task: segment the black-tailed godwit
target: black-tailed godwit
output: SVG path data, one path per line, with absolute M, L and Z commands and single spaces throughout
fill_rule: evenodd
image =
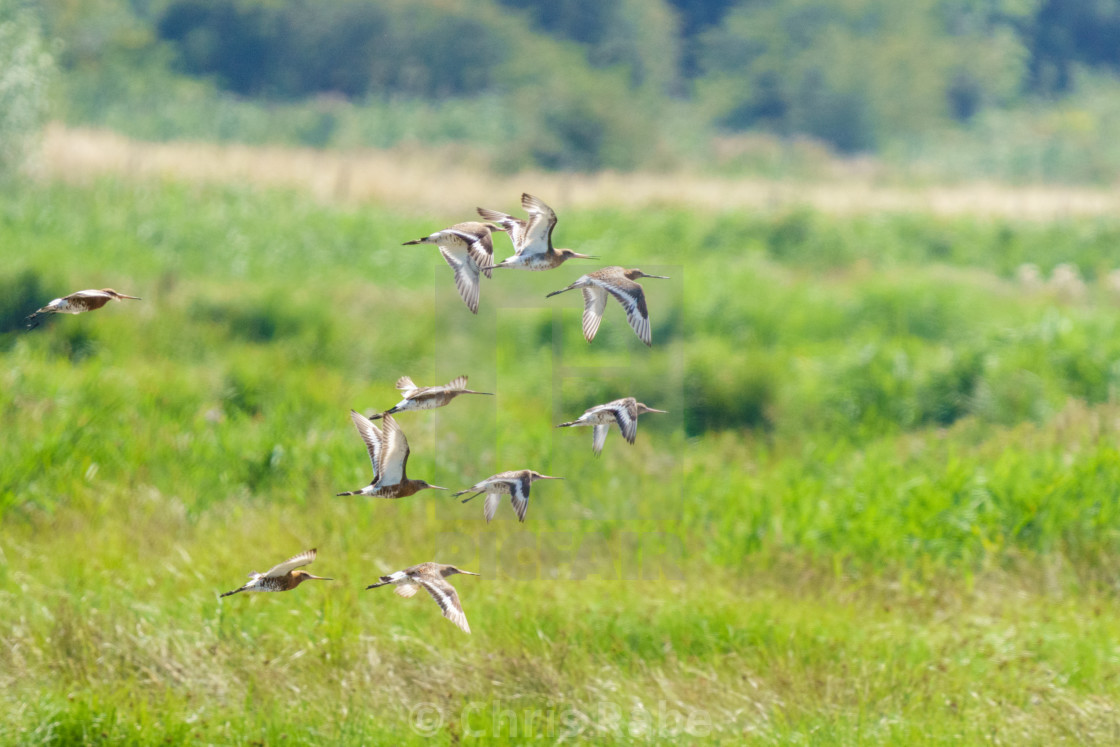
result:
M 444 616 L 455 624 L 466 634 L 471 632 L 457 593 L 453 586 L 446 581 L 446 577 L 457 574 L 476 575 L 480 574 L 462 570 L 454 566 L 432 562 L 426 562 L 380 577 L 379 582 L 366 586 L 367 590 L 390 584 L 395 586 L 394 591 L 403 598 L 411 598 L 420 586 L 427 590 L 440 607 Z
M 484 505 L 484 513 L 487 524 L 494 518 L 500 495 L 505 494 L 510 495 L 511 503 L 520 521 L 524 523 L 526 514 L 531 483 L 539 479 L 565 479 L 561 477 L 552 477 L 527 469 L 498 473 L 466 489 L 453 494 L 455 497 L 468 493 L 475 493 L 461 502 L 465 503 L 483 493 L 487 493 Z
M 443 490 L 448 489 L 430 484 L 425 481 L 407 479 L 406 466 L 410 451 L 405 435 L 391 415 L 386 415 L 380 428 L 363 415 L 351 409 L 351 417 L 367 448 L 374 471 L 374 479 L 369 485 L 359 490 L 338 493 L 337 496 L 361 495 L 393 499 L 407 497 L 427 488 Z
M 589 342 L 593 340 L 597 332 L 606 306 L 608 294 L 615 297 L 626 311 L 628 321 L 637 335 L 647 346 L 651 346 L 651 332 L 647 306 L 643 289 L 635 280 L 642 278 L 670 279 L 668 277 L 647 274 L 639 269 L 627 269 L 617 266 L 611 266 L 582 276 L 575 282 L 563 289 L 549 293 L 546 298 L 577 288 L 582 288 L 585 304 L 583 319 L 584 338 Z
M 334 580 L 330 578 L 321 577 L 296 569 L 309 564 L 316 558 L 317 549 L 311 549 L 292 557 L 263 573 L 254 572 L 250 574 L 250 581 L 241 587 L 224 593 L 219 596 L 224 597 L 241 592 L 278 592 L 292 590 L 305 580 Z
M 136 300 L 143 300 L 138 297 L 122 294 L 112 289 L 105 289 L 95 290 L 91 289 L 76 292 L 61 298 L 57 298 L 27 317 L 29 323 L 28 328 L 32 328 L 39 323 L 34 320 L 40 315 L 61 313 L 66 314 L 76 314 L 99 309 L 111 300 L 119 301 L 123 299 Z
M 593 448 L 596 455 L 601 454 L 610 426 L 617 425 L 626 441 L 632 445 L 635 441 L 639 415 L 646 413 L 666 413 L 667 411 L 651 408 L 632 397 L 627 397 L 589 408 L 577 420 L 560 424 L 556 427 L 564 427 L 593 425 Z
M 464 222 L 413 241 L 408 241 L 403 245 L 428 244 L 437 245 L 441 254 L 454 273 L 457 288 L 462 299 L 472 312 L 477 314 L 480 292 L 480 267 L 487 277 L 491 277 L 490 267 L 493 263 L 493 253 L 492 230 L 505 231 L 504 227 L 482 222 Z
M 447 405 L 456 397 L 462 394 L 477 394 L 493 396 L 493 394 L 466 389 L 468 377 L 460 376 L 443 386 L 421 387 L 416 386 L 409 376 L 403 376 L 396 382 L 396 388 L 402 392 L 403 399 L 393 407 L 384 413 L 376 414 L 370 419 L 378 419 L 399 412 L 433 409 Z
M 552 233 L 557 221 L 556 213 L 537 197 L 523 193 L 522 205 L 529 215 L 529 220 L 525 221 L 504 213 L 484 208 L 477 208 L 479 215 L 502 226 L 509 233 L 516 254 L 493 267 L 498 268 L 516 268 L 534 271 L 541 271 L 556 268 L 570 258 L 598 259 L 596 257 L 575 252 L 569 249 L 555 248 L 552 243 Z

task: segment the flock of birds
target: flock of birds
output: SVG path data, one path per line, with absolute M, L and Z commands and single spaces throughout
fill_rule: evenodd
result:
M 478 214 L 489 222 L 464 222 L 404 244 L 435 244 L 454 273 L 458 293 L 472 313 L 478 313 L 480 276 L 491 277 L 492 269 L 511 268 L 535 271 L 554 269 L 570 258 L 598 259 L 592 256 L 553 246 L 552 233 L 557 221 L 555 212 L 536 196 L 522 194 L 522 205 L 530 217 L 525 221 L 501 212 L 478 207 Z M 461 376 L 442 386 L 419 387 L 406 375 L 395 383 L 403 399 L 391 408 L 369 418 L 351 409 L 351 418 L 368 451 L 374 474 L 372 482 L 358 490 L 342 492 L 337 496 L 357 495 L 393 499 L 411 496 L 424 489 L 448 490 L 421 480 L 409 479 L 406 470 L 411 448 L 393 414 L 443 407 L 462 394 L 494 395 L 467 389 L 467 376 Z M 620 302 L 635 333 L 649 347 L 652 339 L 647 306 L 638 278 L 667 278 L 613 265 L 584 275 L 568 286 L 548 294 L 548 298 L 580 287 L 584 295 L 583 333 L 588 342 L 594 339 L 610 295 Z M 481 575 L 446 564 L 426 562 L 383 576 L 367 590 L 393 584 L 396 594 L 409 599 L 422 587 L 434 598 L 445 616 L 466 633 L 471 632 L 456 589 L 445 579 L 453 574 Z M 507 495 L 520 522 L 525 522 L 531 485 L 534 481 L 564 479 L 522 468 L 498 473 L 452 495 L 470 494 L 463 503 L 485 493 L 483 512 L 487 524 L 494 518 L 501 496 Z M 591 426 L 593 451 L 600 456 L 610 427 L 616 426 L 629 444 L 635 443 L 638 418 L 642 413 L 666 413 L 626 397 L 587 409 L 579 418 L 556 427 Z M 263 573 L 251 572 L 248 583 L 220 595 L 224 597 L 243 592 L 288 592 L 308 580 L 333 580 L 300 569 L 316 559 L 317 549 L 309 549 L 280 563 Z M 40 317 L 50 314 L 77 314 L 101 308 L 110 301 L 142 300 L 110 289 L 80 291 L 52 301 L 28 316 L 28 329 L 37 325 Z M 508 233 L 516 254 L 494 265 L 492 232 Z

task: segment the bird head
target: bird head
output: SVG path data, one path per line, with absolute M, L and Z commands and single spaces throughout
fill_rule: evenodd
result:
M 530 470 L 529 473 L 530 477 L 530 481 L 534 481 L 540 479 L 558 479 L 563 480 L 563 477 L 556 477 L 544 475 L 540 473 Z
M 636 280 L 641 278 L 671 279 L 666 276 L 653 275 L 645 273 L 639 269 L 635 268 L 633 269 L 629 269 L 624 272 L 625 277 L 631 280 Z
M 457 574 L 471 575 L 480 576 L 481 574 L 468 571 L 462 570 L 452 565 L 444 565 L 440 570 L 441 575 L 446 578 L 446 577 Z
M 143 300 L 139 297 L 137 297 L 119 293 L 112 289 L 107 288 L 102 290 L 103 292 L 108 294 L 115 300 L 119 301 L 123 299 L 138 300 Z
M 570 249 L 563 248 L 557 250 L 565 260 L 573 258 L 592 259 L 599 259 L 598 256 L 584 254 L 576 252 Z

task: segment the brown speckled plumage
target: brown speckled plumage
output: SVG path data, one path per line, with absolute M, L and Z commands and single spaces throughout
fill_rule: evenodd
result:
M 407 497 L 427 488 L 446 490 L 422 480 L 410 480 L 405 473 L 410 450 L 405 435 L 391 415 L 385 415 L 380 428 L 363 415 L 352 410 L 351 418 L 366 445 L 374 471 L 374 480 L 367 486 L 358 490 L 338 493 L 337 496 L 362 495 L 393 499 Z
M 558 267 L 570 258 L 598 259 L 594 256 L 577 253 L 569 249 L 553 247 L 552 233 L 557 221 L 556 213 L 538 197 L 522 193 L 522 206 L 530 216 L 528 221 L 522 220 L 505 213 L 478 207 L 477 212 L 484 218 L 500 225 L 508 232 L 514 247 L 515 255 L 494 266 L 494 268 L 515 268 L 536 271 L 543 271 Z
M 315 548 L 294 556 L 275 566 L 265 573 L 251 573 L 249 582 L 237 589 L 223 593 L 221 598 L 242 592 L 278 592 L 292 590 L 305 580 L 334 580 L 329 578 L 320 577 L 301 570 L 294 570 L 310 563 L 315 559 L 317 552 Z
M 371 589 L 390 584 L 396 585 L 394 590 L 400 597 L 411 598 L 419 587 L 423 587 L 439 605 L 444 616 L 450 620 L 466 633 L 471 632 L 456 590 L 446 581 L 446 577 L 457 574 L 476 575 L 480 574 L 459 569 L 455 566 L 431 562 L 426 562 L 380 577 L 379 581 L 366 587 Z
M 596 455 L 601 454 L 610 425 L 617 425 L 627 442 L 633 444 L 636 438 L 638 416 L 645 413 L 663 413 L 667 411 L 651 408 L 632 397 L 626 397 L 587 409 L 577 420 L 560 424 L 556 427 L 565 427 L 589 425 L 593 427 L 593 449 Z
M 511 501 L 520 522 L 524 522 L 527 511 L 527 507 L 531 483 L 539 479 L 564 479 L 560 477 L 551 477 L 528 469 L 499 472 L 467 489 L 452 494 L 456 497 L 468 493 L 475 493 L 461 502 L 465 503 L 483 493 L 487 494 L 484 504 L 484 515 L 488 524 L 493 518 L 501 494 L 510 495 Z

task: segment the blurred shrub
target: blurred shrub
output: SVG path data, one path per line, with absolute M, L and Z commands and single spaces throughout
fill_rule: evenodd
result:
M 773 425 L 772 406 L 781 385 L 781 372 L 768 357 L 749 355 L 743 350 L 735 350 L 713 339 L 706 339 L 690 346 L 685 375 L 685 428 L 688 435 L 697 435 L 706 431 L 733 428 L 770 429 Z
M 365 0 L 343 0 L 326 4 L 302 0 L 280 4 L 258 0 L 173 0 L 164 10 L 157 25 L 160 37 L 175 43 L 184 70 L 196 75 L 215 75 L 225 88 L 240 94 L 260 94 L 288 98 L 328 92 L 356 98 L 370 94 L 443 97 L 482 92 L 494 85 L 496 74 L 509 53 L 510 43 L 501 24 L 490 24 L 466 10 L 455 12 L 449 6 L 427 2 L 372 3 Z
M 874 150 L 891 136 L 927 131 L 945 122 L 953 114 L 971 116 L 980 101 L 1001 99 L 1014 92 L 1022 73 L 1022 54 L 1014 54 L 1018 40 L 1013 36 L 988 34 L 984 28 L 947 35 L 939 4 L 934 0 L 898 4 L 889 0 L 850 0 L 840 3 L 828 0 L 762 1 L 736 5 L 720 25 L 700 34 L 698 97 L 717 124 L 733 131 L 760 128 L 788 135 L 803 134 L 815 136 L 846 152 Z M 1003 50 L 1003 54 L 990 53 L 993 46 Z
M 55 297 L 45 287 L 58 285 L 43 281 L 41 274 L 33 269 L 27 269 L 17 274 L 9 276 L 0 276 L 0 347 L 6 349 L 14 343 L 14 337 L 9 334 L 23 331 L 27 327 L 26 317 Z
M 26 4 L 17 0 L 0 0 L 0 179 L 11 178 L 24 164 L 36 143 L 47 115 L 48 104 L 47 89 L 53 73 L 53 62 L 43 42 L 38 19 Z

